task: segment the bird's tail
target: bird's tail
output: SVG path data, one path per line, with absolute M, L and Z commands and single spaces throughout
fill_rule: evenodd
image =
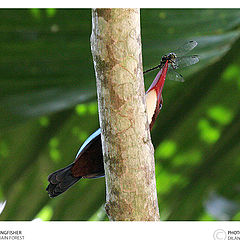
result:
M 53 173 L 49 175 L 48 180 L 50 182 L 46 189 L 46 190 L 51 198 L 53 198 L 64 192 L 79 180 L 82 177 L 74 177 L 72 174 L 71 169 L 73 165 L 73 164 L 70 165 Z

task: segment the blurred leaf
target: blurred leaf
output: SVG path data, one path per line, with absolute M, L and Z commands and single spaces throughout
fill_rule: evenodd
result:
M 55 15 L 57 10 L 54 8 L 50 8 L 46 9 L 47 14 L 49 17 L 53 17 Z
M 51 207 L 47 205 L 48 206 L 46 206 L 40 211 L 36 217 L 37 218 L 38 218 L 44 221 L 50 220 L 52 216 L 53 212 L 52 208 Z
M 40 19 L 40 9 L 36 8 L 32 8 L 34 9 L 31 9 L 31 12 L 34 17 L 38 19 L 39 17 Z
M 217 122 L 223 125 L 227 124 L 231 122 L 233 117 L 232 114 L 232 113 L 229 109 L 225 108 L 222 106 L 215 106 L 211 108 L 210 108 L 208 112 L 209 117 L 210 117 Z
M 2 90 L 2 95 L 0 102 L 4 109 L 0 110 L 0 127 L 10 126 L 30 118 L 60 111 L 91 99 L 96 96 L 95 84 L 89 38 L 91 31 L 91 12 L 87 10 L 60 10 L 56 12 L 52 9 L 46 9 L 47 13 L 52 15 L 52 19 L 42 15 L 41 22 L 34 24 L 27 10 L 1 10 L 0 16 L 2 24 L 0 28 L 3 36 L 0 46 L 2 54 L 0 71 L 2 72 L 0 86 Z M 171 9 L 159 10 L 142 10 L 143 53 L 146 68 L 158 62 L 163 54 L 177 48 L 183 42 L 190 38 L 198 41 L 199 45 L 196 50 L 202 61 L 190 70 L 195 71 L 215 61 L 228 50 L 233 42 L 239 35 L 239 30 L 226 33 L 224 31 L 232 29 L 239 23 L 239 10 L 177 10 Z M 32 9 L 33 16 L 39 16 L 42 11 L 38 9 Z M 8 14 L 11 14 L 11 29 L 5 29 L 9 22 Z M 148 84 L 152 80 L 147 78 Z M 68 19 L 72 22 L 68 25 Z
M 91 11 L 87 10 L 59 10 L 50 19 L 42 14 L 40 23 L 34 22 L 28 10 L 1 10 L 0 14 L 1 24 L 0 30 L 3 36 L 0 45 L 1 54 L 0 61 L 0 69 L 1 73 L 0 88 L 1 89 L 0 102 L 4 107 L 0 109 L 0 128 L 11 126 L 17 123 L 25 121 L 31 118 L 53 113 L 73 107 L 77 104 L 95 98 L 96 94 L 95 82 L 92 59 L 90 49 L 89 36 L 91 32 Z M 33 9 L 31 13 L 40 14 L 38 9 Z M 7 28 L 4 26 L 9 25 L 9 16 L 11 16 L 11 27 Z M 70 18 L 72 23 L 68 24 Z

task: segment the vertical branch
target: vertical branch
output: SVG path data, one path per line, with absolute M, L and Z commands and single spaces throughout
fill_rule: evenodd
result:
M 154 151 L 151 141 L 149 129 L 149 124 L 147 120 L 143 77 L 142 70 L 142 60 L 140 26 L 140 9 L 94 9 L 92 12 L 92 26 L 91 45 L 97 81 L 97 86 L 99 110 L 100 124 L 102 131 L 102 141 L 106 183 L 106 210 L 110 220 L 126 220 L 153 221 L 159 220 L 159 215 L 156 188 L 155 174 Z

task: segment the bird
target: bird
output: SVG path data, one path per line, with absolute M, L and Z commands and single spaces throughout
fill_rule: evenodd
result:
M 49 183 L 46 189 L 50 198 L 53 198 L 63 193 L 82 178 L 95 178 L 104 177 L 104 166 L 102 150 L 101 134 L 101 130 L 100 128 L 87 138 L 79 150 L 75 158 L 74 162 L 67 166 L 54 172 L 48 176 Z M 147 91 L 145 96 L 146 98 L 147 116 L 150 130 L 151 130 L 160 111 L 163 103 L 162 92 L 168 68 L 168 60 L 166 60 L 165 64 L 159 71 L 151 85 Z

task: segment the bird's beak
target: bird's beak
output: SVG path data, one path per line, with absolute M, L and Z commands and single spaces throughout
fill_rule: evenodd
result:
M 158 73 L 153 82 L 149 88 L 146 93 L 148 93 L 153 90 L 155 90 L 157 95 L 157 107 L 158 107 L 162 100 L 162 92 L 165 81 L 166 76 L 168 68 L 168 60 Z

